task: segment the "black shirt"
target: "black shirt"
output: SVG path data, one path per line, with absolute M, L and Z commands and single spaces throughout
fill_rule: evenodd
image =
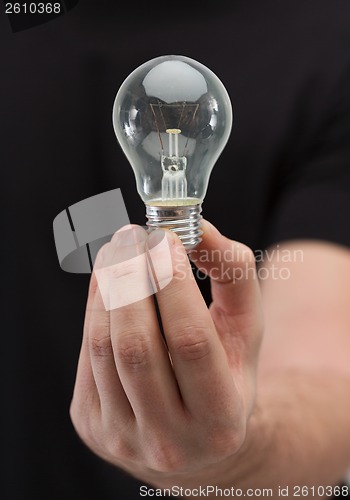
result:
M 12 33 L 6 15 L 0 15 L 1 167 L 1 206 L 3 291 L 2 356 L 2 439 L 5 468 L 0 487 L 0 497 L 6 500 L 66 500 L 79 498 L 109 500 L 139 498 L 139 483 L 95 457 L 77 438 L 68 415 L 81 339 L 88 276 L 68 274 L 59 269 L 52 232 L 52 220 L 63 209 L 80 200 L 117 187 L 121 188 L 131 222 L 145 224 L 144 207 L 137 194 L 133 174 L 115 139 L 111 121 L 112 102 L 121 83 L 132 70 L 145 61 L 162 54 L 180 54 L 194 58 L 212 69 L 225 84 L 234 106 L 235 120 L 231 139 L 213 171 L 202 214 L 227 236 L 259 249 L 286 239 L 317 238 L 349 246 L 350 178 L 350 3 L 346 0 L 243 0 L 228 2 L 175 3 L 171 11 L 163 4 L 124 5 L 116 2 L 84 0 L 64 16 L 34 28 Z

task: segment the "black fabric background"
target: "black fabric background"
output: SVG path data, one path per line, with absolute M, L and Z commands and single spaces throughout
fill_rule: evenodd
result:
M 2 402 L 1 417 L 3 465 L 0 496 L 1 500 L 139 499 L 138 483 L 94 457 L 76 437 L 68 414 L 80 344 L 89 276 L 68 275 L 60 270 L 55 252 L 51 221 L 63 209 L 80 200 L 117 187 L 121 188 L 132 223 L 145 224 L 144 207 L 136 192 L 133 174 L 115 139 L 111 121 L 112 102 L 121 83 L 135 67 L 156 56 L 171 53 L 187 55 L 210 67 L 223 81 L 231 97 L 236 114 L 232 137 L 213 172 L 203 212 L 224 234 L 258 249 L 285 239 L 318 238 L 349 246 L 350 180 L 350 3 L 346 0 L 242 0 L 227 2 L 176 2 L 172 15 L 164 4 L 124 4 L 103 0 L 81 0 L 75 8 L 54 21 L 13 34 L 5 14 L 0 14 L 0 120 L 2 295 L 1 362 Z M 201 283 L 208 301 L 208 284 Z

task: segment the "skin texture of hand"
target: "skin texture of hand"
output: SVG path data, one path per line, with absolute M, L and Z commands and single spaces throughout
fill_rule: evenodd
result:
M 102 248 L 96 260 L 89 291 L 83 339 L 71 409 L 71 417 L 78 434 L 93 451 L 109 462 L 122 468 L 143 481 L 157 485 L 185 484 L 203 471 L 214 469 L 241 450 L 246 437 L 247 425 L 255 405 L 257 359 L 263 330 L 261 297 L 252 250 L 223 236 L 212 226 L 205 222 L 203 242 L 191 255 L 192 260 L 211 277 L 213 302 L 208 310 L 195 281 L 186 252 L 177 236 L 170 232 L 158 230 L 149 235 L 140 227 L 132 226 L 117 232 L 110 243 Z M 127 293 L 144 290 L 149 280 L 147 273 L 151 266 L 154 270 L 156 294 L 165 340 L 161 335 L 153 295 L 135 300 Z M 169 271 L 169 261 L 172 276 L 165 276 Z
M 278 487 L 289 488 L 288 498 L 294 498 L 294 487 L 304 486 L 303 498 L 320 498 L 318 487 L 324 487 L 328 497 L 333 493 L 328 489 L 342 482 L 350 466 L 350 249 L 322 241 L 292 241 L 282 243 L 271 249 L 259 281 L 252 252 L 243 245 L 225 238 L 211 225 L 205 221 L 203 241 L 190 256 L 197 266 L 211 277 L 213 303 L 208 310 L 197 287 L 184 249 L 175 234 L 156 231 L 149 235 L 138 225 L 119 231 L 99 253 L 90 285 L 83 340 L 71 410 L 73 424 L 84 442 L 98 455 L 143 481 L 163 489 L 175 485 L 191 488 L 213 484 L 223 488 L 270 488 L 269 497 L 279 498 Z M 155 291 L 166 343 L 159 327 L 150 281 Z M 284 252 L 293 257 L 295 250 L 302 253 L 302 258 L 280 259 Z M 275 279 L 274 275 L 282 268 L 289 279 Z M 259 353 L 264 323 L 264 336 Z

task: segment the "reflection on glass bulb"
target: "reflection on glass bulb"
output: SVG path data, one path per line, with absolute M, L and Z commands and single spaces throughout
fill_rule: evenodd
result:
M 117 138 L 135 173 L 138 192 L 145 203 L 149 228 L 164 227 L 175 231 L 189 251 L 199 243 L 201 234 L 200 223 L 201 204 L 205 195 L 211 171 L 229 137 L 232 125 L 232 110 L 230 100 L 226 90 L 216 75 L 203 65 L 189 58 L 181 56 L 162 56 L 154 59 L 140 66 L 127 78 L 120 88 L 116 97 L 113 110 L 113 123 Z

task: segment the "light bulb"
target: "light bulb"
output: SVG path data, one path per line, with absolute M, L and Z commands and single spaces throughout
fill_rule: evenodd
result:
M 216 75 L 206 67 L 198 62 L 187 57 L 171 55 L 155 58 L 145 63 L 132 72 L 123 83 L 116 96 L 113 109 L 113 125 L 118 140 L 136 175 L 137 190 L 146 206 L 147 225 L 151 228 L 167 228 L 176 232 L 189 252 L 201 241 L 201 205 L 206 192 L 211 171 L 230 135 L 232 124 L 232 109 L 227 91 Z

